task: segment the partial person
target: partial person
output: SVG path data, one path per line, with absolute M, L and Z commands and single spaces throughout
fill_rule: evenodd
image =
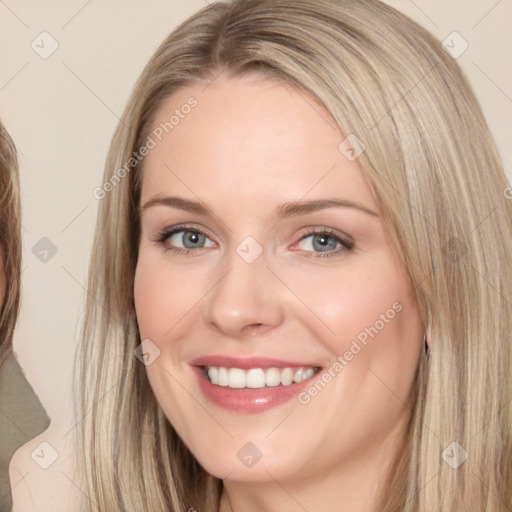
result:
M 50 425 L 50 420 L 43 406 L 25 376 L 13 352 L 13 336 L 20 305 L 22 250 L 20 190 L 17 155 L 13 141 L 3 124 L 0 121 L 0 512 L 7 512 L 11 511 L 11 496 L 10 485 L 15 486 L 18 482 L 9 482 L 9 464 L 12 456 L 19 447 L 45 430 Z

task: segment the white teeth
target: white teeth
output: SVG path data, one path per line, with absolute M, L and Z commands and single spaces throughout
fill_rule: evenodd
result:
M 275 387 L 281 385 L 286 386 L 303 381 L 311 377 L 316 371 L 313 367 L 301 368 L 290 368 L 292 367 L 280 368 L 272 367 L 267 369 L 257 368 L 246 370 L 237 368 L 215 367 L 208 367 L 206 372 L 211 383 L 216 385 L 238 389 L 247 388 L 256 389 L 266 387 Z
M 278 368 L 269 368 L 266 372 L 266 385 L 270 387 L 274 387 L 279 385 L 281 383 L 280 380 L 280 372 Z
M 314 369 L 312 368 L 306 368 L 308 369 L 304 369 L 302 376 L 302 380 L 305 380 L 311 377 L 314 373 Z
M 255 369 L 251 369 L 247 371 L 246 383 L 246 387 L 251 388 L 262 388 L 265 384 L 265 372 L 261 369 L 257 368 Z
M 218 369 L 218 385 L 221 386 L 228 386 L 229 382 L 228 376 L 228 372 L 227 368 L 221 367 L 219 368 Z
M 294 382 L 300 382 L 309 378 L 316 372 L 313 368 L 300 368 L 295 371 L 293 378 Z
M 292 368 L 284 368 L 281 373 L 281 384 L 286 386 L 291 384 L 293 381 L 293 372 Z
M 228 386 L 232 388 L 242 388 L 246 387 L 246 371 L 238 368 L 230 368 L 228 372 L 228 382 L 229 380 Z
M 215 367 L 210 367 L 208 370 L 208 376 L 212 384 L 218 384 L 218 381 L 219 369 Z

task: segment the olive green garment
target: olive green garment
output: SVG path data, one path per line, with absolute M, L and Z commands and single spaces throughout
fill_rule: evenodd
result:
M 11 354 L 0 367 L 0 512 L 11 512 L 11 497 L 8 472 L 9 462 L 12 456 L 17 449 L 28 441 L 48 428 L 50 421 L 41 403 L 23 373 L 15 357 Z

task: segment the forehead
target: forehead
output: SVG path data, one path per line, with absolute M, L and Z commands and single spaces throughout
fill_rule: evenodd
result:
M 356 197 L 375 209 L 375 202 L 357 161 L 349 161 L 338 148 L 345 137 L 331 116 L 308 94 L 276 81 L 258 76 L 248 76 L 236 78 L 220 76 L 207 86 L 203 83 L 195 83 L 184 87 L 165 100 L 156 117 L 151 132 L 156 145 L 144 159 L 143 199 L 158 194 L 168 193 L 221 194 L 224 201 L 244 198 L 248 201 L 272 198 L 295 200 L 314 192 L 316 198 L 338 192 L 348 199 Z

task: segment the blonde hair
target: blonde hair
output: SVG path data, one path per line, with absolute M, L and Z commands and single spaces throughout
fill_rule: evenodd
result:
M 105 183 L 143 146 L 162 101 L 181 87 L 198 80 L 214 80 L 221 70 L 236 76 L 254 72 L 307 91 L 330 113 L 344 134 L 357 136 L 366 146 L 359 160 L 410 274 L 424 320 L 429 349 L 419 363 L 416 394 L 406 438 L 383 492 L 380 511 L 426 512 L 452 510 L 505 512 L 512 504 L 511 406 L 512 328 L 512 203 L 504 197 L 507 181 L 493 141 L 477 101 L 459 67 L 433 36 L 397 11 L 376 0 L 237 0 L 210 4 L 179 26 L 162 44 L 142 72 L 114 137 L 105 170 Z M 82 352 L 81 433 L 90 510 L 150 511 L 217 511 L 222 482 L 206 474 L 180 440 L 158 406 L 147 379 L 144 367 L 132 354 L 140 342 L 133 302 L 133 284 L 139 237 L 139 203 L 142 164 L 136 164 L 110 190 L 100 206 L 91 265 Z M 456 442 L 468 453 L 468 459 L 455 470 L 441 454 L 449 446 L 448 457 L 459 451 Z
M 21 243 L 21 210 L 17 154 L 13 141 L 4 126 L 0 121 L 0 266 L 1 264 L 0 275 L 5 281 L 5 294 L 0 299 L 0 365 L 11 352 L 14 329 L 19 311 L 20 295 L 20 284 L 22 248 Z

